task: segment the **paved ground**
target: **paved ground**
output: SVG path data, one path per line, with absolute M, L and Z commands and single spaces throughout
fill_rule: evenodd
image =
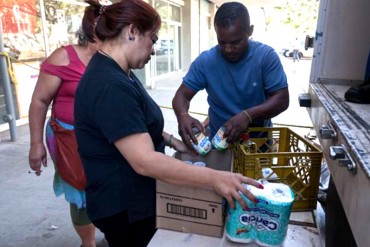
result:
M 0 125 L 0 236 L 0 247 L 76 247 L 80 246 L 79 240 L 72 227 L 69 216 L 69 208 L 63 197 L 55 198 L 52 189 L 52 179 L 54 171 L 52 166 L 45 168 L 40 178 L 31 173 L 28 164 L 29 136 L 27 120 L 22 120 L 17 122 L 17 139 L 14 143 L 10 141 L 10 135 L 6 125 Z M 290 86 L 291 102 L 289 109 L 278 117 L 274 119 L 274 123 L 302 126 L 310 126 L 311 122 L 305 108 L 299 108 L 297 95 L 307 90 L 310 61 L 303 60 L 299 63 L 294 63 L 286 58 L 282 58 L 287 73 Z M 180 84 L 183 73 L 177 73 L 156 82 L 156 89 L 148 91 L 162 108 L 165 120 L 165 130 L 177 135 L 177 123 L 171 107 L 171 102 L 176 89 Z M 316 228 L 303 227 L 299 235 L 290 237 L 294 239 L 300 239 L 299 246 L 319 246 L 318 233 Z M 206 93 L 200 92 L 192 102 L 190 110 L 196 112 L 207 113 Z M 108 245 L 103 240 L 103 235 L 97 230 L 97 247 L 105 247 Z M 308 128 L 294 128 L 302 134 L 308 133 Z M 204 120 L 204 115 L 194 114 Z M 303 216 L 305 222 L 310 214 Z M 167 150 L 170 155 L 172 150 Z M 49 160 L 49 165 L 53 164 Z

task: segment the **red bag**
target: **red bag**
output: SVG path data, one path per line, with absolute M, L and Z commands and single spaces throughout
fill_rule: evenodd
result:
M 79 155 L 77 147 L 78 147 L 76 139 L 74 130 L 70 130 L 66 129 L 61 126 L 55 121 L 54 114 L 52 113 L 50 125 L 54 132 L 55 144 L 56 160 L 56 164 L 57 170 L 59 174 L 63 179 L 67 183 L 79 190 L 84 190 L 86 186 L 86 177 L 84 171 L 83 165 Z

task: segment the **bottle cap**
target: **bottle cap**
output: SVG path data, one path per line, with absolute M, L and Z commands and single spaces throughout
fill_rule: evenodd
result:
M 244 142 L 250 139 L 250 137 L 248 133 L 243 133 L 241 137 L 243 142 Z

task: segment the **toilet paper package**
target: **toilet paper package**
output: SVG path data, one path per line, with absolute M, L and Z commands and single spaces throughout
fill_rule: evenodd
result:
M 244 243 L 248 243 L 253 241 L 262 246 L 270 247 L 281 246 L 285 239 L 287 232 L 290 215 L 294 199 L 294 193 L 290 187 L 282 183 L 272 183 L 264 182 L 264 189 L 259 189 L 253 186 L 245 185 L 257 198 L 259 202 L 255 204 L 248 199 L 242 194 L 243 199 L 247 202 L 248 209 L 244 210 L 239 203 L 235 203 L 237 209 L 228 208 L 225 232 L 228 239 L 234 242 Z

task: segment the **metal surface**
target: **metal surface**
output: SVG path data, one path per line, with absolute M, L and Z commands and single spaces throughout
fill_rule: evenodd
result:
M 5 56 L 0 56 L 0 76 L 2 83 L 3 81 L 4 93 L 5 101 L 6 103 L 7 115 L 4 116 L 3 120 L 9 123 L 10 134 L 11 136 L 11 141 L 16 141 L 17 137 L 16 124 L 16 117 L 13 102 L 13 97 L 7 67 L 7 63 L 5 59 Z M 4 53 L 3 34 L 2 36 L 3 31 L 2 22 L 0 17 L 0 53 Z
M 336 140 L 337 138 L 337 134 L 336 132 L 330 123 L 329 121 L 328 123 L 321 126 L 319 133 L 321 138 L 324 139 L 331 139 Z
M 45 54 L 47 58 L 50 54 L 49 47 L 49 41 L 47 31 L 47 23 L 45 13 L 45 9 L 44 0 L 39 0 L 40 13 L 42 29 L 42 32 L 44 44 Z
M 321 126 L 330 122 L 333 127 L 338 129 L 337 132 L 343 136 L 345 142 L 348 146 L 347 148 L 359 166 L 362 167 L 367 177 L 370 178 L 370 116 L 369 105 L 352 103 L 345 101 L 344 96 L 345 91 L 354 83 L 353 81 L 327 80 L 319 80 L 310 84 L 310 93 L 312 98 L 314 94 L 320 103 L 315 102 L 308 110 L 312 120 L 317 128 L 316 132 L 320 132 L 317 126 Z M 324 120 L 325 113 L 328 117 Z M 318 109 L 318 107 L 322 107 L 322 109 Z M 339 145 L 343 143 L 338 143 Z
M 354 237 L 358 246 L 367 246 L 370 242 L 370 236 L 366 230 L 370 221 L 370 215 L 367 213 L 370 206 L 370 197 L 366 195 L 370 194 L 370 181 L 369 176 L 370 172 L 370 124 L 370 116 L 369 105 L 361 105 L 344 101 L 344 92 L 355 82 L 351 81 L 339 81 L 319 80 L 310 84 L 309 92 L 312 99 L 312 104 L 310 108 L 307 108 L 316 132 L 319 132 L 323 125 L 332 124 L 328 135 L 319 135 L 319 140 L 341 202 Z M 337 137 L 326 139 L 322 137 L 330 137 L 332 132 L 337 132 Z M 341 221 L 341 218 L 337 218 L 336 221 Z M 348 234 L 344 232 L 340 234 Z
M 356 164 L 351 157 L 346 148 L 345 145 L 342 144 L 341 146 L 331 146 L 330 149 L 330 158 L 333 160 L 337 160 L 339 165 L 342 166 L 346 166 L 348 171 L 349 171 L 355 174 L 357 170 L 356 167 L 357 167 Z

